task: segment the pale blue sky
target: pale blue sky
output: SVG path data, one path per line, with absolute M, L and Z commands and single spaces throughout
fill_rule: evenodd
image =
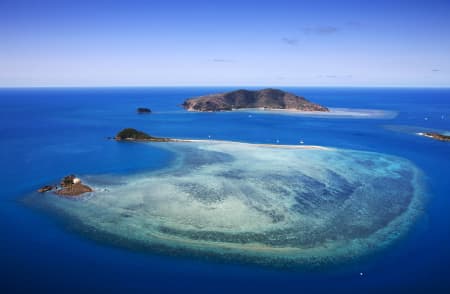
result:
M 0 86 L 196 86 L 200 85 L 265 86 L 450 86 L 450 1 L 362 1 L 281 1 L 183 1 L 179 0 L 153 1 L 100 1 L 0 0 Z

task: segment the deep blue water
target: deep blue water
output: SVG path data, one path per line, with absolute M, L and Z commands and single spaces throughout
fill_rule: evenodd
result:
M 2 190 L 0 201 L 0 289 L 12 291 L 88 291 L 121 292 L 132 290 L 146 292 L 286 292 L 290 293 L 309 292 L 419 292 L 430 291 L 443 293 L 450 291 L 450 144 L 412 135 L 413 130 L 430 129 L 450 131 L 450 89 L 364 88 L 285 88 L 329 107 L 367 108 L 399 111 L 395 119 L 316 118 L 282 115 L 252 114 L 251 118 L 245 113 L 186 113 L 179 106 L 185 98 L 214 92 L 228 90 L 223 88 L 100 88 L 70 89 L 0 89 L 0 182 Z M 43 185 L 56 180 L 69 173 L 82 175 L 103 174 L 127 174 L 165 167 L 173 155 L 164 150 L 138 144 L 121 144 L 105 139 L 125 127 L 135 127 L 156 136 L 205 139 L 209 136 L 215 139 L 264 143 L 297 144 L 300 138 L 308 144 L 381 152 L 408 158 L 425 172 L 430 196 L 423 215 L 408 235 L 391 247 L 377 255 L 354 263 L 313 272 L 284 271 L 239 264 L 227 264 L 184 258 L 170 257 L 132 251 L 92 240 L 69 229 L 63 221 L 22 204 L 23 197 Z M 141 106 L 153 108 L 154 114 L 139 116 L 134 110 Z

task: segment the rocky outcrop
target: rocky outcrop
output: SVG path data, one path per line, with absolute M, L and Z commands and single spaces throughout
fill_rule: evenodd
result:
M 55 194 L 63 196 L 78 196 L 85 193 L 94 191 L 88 186 L 83 184 L 80 179 L 73 175 L 68 175 L 62 179 L 60 183 L 60 188 L 56 185 L 53 186 L 49 185 L 44 186 L 37 191 L 43 193 L 54 190 Z
M 188 99 L 181 105 L 188 111 L 229 111 L 234 109 L 251 108 L 280 109 L 284 109 L 302 111 L 317 111 L 328 112 L 329 109 L 318 104 L 313 103 L 302 97 L 277 89 L 266 89 L 258 91 L 240 90 L 225 93 L 209 95 Z
M 444 135 L 439 133 L 433 132 L 427 132 L 423 133 L 419 133 L 419 135 L 420 135 L 437 140 L 441 141 L 450 142 L 450 136 L 448 135 Z
M 137 113 L 140 114 L 150 114 L 152 113 L 151 109 L 142 107 L 138 107 L 140 108 L 137 108 Z
M 56 190 L 55 192 L 57 195 L 66 196 L 78 196 L 85 193 L 91 192 L 94 191 L 90 187 L 79 182 L 79 183 L 72 184 L 65 187 L 61 189 Z
M 42 193 L 50 191 L 56 188 L 53 186 L 47 185 L 45 186 L 44 186 L 37 190 L 40 193 Z
M 88 186 L 83 184 L 82 184 L 81 180 L 74 175 L 70 175 L 65 177 L 61 180 L 60 186 L 61 184 L 61 189 L 56 190 L 55 193 L 62 196 L 78 196 L 85 193 L 94 191 Z
M 168 138 L 160 138 L 151 136 L 141 131 L 131 128 L 126 128 L 119 132 L 114 138 L 118 141 L 139 141 L 160 142 L 168 142 L 172 140 Z

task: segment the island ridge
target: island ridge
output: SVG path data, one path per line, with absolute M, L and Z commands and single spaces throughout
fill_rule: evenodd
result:
M 329 112 L 328 108 L 318 104 L 313 103 L 302 97 L 281 90 L 268 88 L 268 89 L 258 90 L 260 91 L 240 90 L 224 93 L 207 95 L 185 100 L 182 105 L 186 110 L 191 111 L 209 112 L 214 111 L 230 111 L 234 109 L 254 108 L 275 109 L 284 109 L 302 111 L 310 111 Z

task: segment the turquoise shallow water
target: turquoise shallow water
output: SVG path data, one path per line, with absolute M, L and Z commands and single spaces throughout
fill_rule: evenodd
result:
M 2 184 L 1 231 L 8 241 L 1 244 L 2 288 L 12 289 L 124 291 L 128 289 L 176 292 L 182 291 L 245 291 L 272 292 L 281 288 L 288 293 L 306 290 L 347 292 L 372 290 L 397 291 L 444 290 L 448 288 L 449 237 L 448 198 L 450 145 L 414 135 L 415 131 L 425 129 L 449 131 L 450 91 L 443 89 L 288 89 L 329 107 L 375 109 L 395 112 L 398 116 L 367 119 L 348 117 L 335 118 L 247 113 L 186 113 L 178 107 L 184 98 L 223 90 L 207 88 L 119 88 L 115 89 L 5 89 L 0 91 Z M 334 151 L 268 149 L 255 146 L 196 144 L 188 146 L 157 146 L 153 144 L 121 144 L 105 139 L 124 127 L 136 127 L 157 136 L 202 139 L 209 138 L 254 143 L 298 145 L 300 139 L 306 144 L 332 147 Z M 98 193 L 75 201 L 51 197 L 36 197 L 32 192 L 42 185 L 58 181 L 60 177 L 74 172 L 98 189 Z M 276 264 L 321 264 L 318 268 L 297 270 L 267 267 Z M 137 116 L 134 109 L 140 106 L 151 107 L 155 113 L 149 116 Z M 296 248 L 296 254 L 279 254 L 287 246 Z M 142 231 L 154 234 L 142 243 Z M 293 173 L 303 179 L 292 178 Z
M 336 149 L 289 149 L 263 145 L 208 141 L 195 143 L 155 143 L 153 147 L 168 148 L 177 156 L 164 170 L 136 174 L 116 179 L 112 176 L 92 176 L 84 179 L 96 191 L 79 199 L 69 199 L 49 194 L 43 195 L 36 193 L 27 202 L 57 213 L 75 222 L 87 233 L 97 238 L 102 234 L 121 241 L 122 245 L 130 248 L 137 247 L 168 254 L 213 258 L 232 262 L 251 263 L 272 267 L 310 268 L 345 262 L 383 249 L 409 231 L 423 211 L 426 194 L 423 175 L 413 164 L 400 158 L 374 153 Z

